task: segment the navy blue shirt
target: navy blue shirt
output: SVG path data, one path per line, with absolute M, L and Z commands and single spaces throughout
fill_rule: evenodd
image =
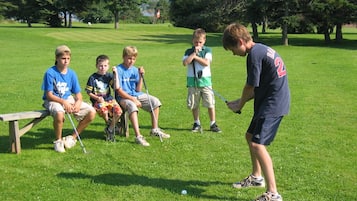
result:
M 255 87 L 254 92 L 254 118 L 278 117 L 285 115 L 289 112 L 290 104 L 290 92 L 288 83 L 286 67 L 281 57 L 276 51 L 269 47 L 260 43 L 256 43 L 252 48 L 247 57 L 246 66 L 247 64 L 247 84 Z

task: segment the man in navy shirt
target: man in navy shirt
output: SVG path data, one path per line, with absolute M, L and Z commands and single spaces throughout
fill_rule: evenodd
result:
M 283 61 L 277 52 L 268 46 L 254 42 L 248 31 L 244 26 L 237 23 L 234 23 L 227 26 L 223 34 L 223 46 L 226 50 L 230 50 L 234 55 L 243 56 L 247 56 L 247 60 L 246 64 L 247 70 L 247 79 L 241 97 L 234 101 L 228 102 L 227 105 L 232 111 L 240 113 L 246 102 L 254 98 L 254 113 L 249 127 L 246 133 L 246 139 L 249 146 L 252 164 L 252 172 L 247 178 L 233 184 L 235 188 L 258 187 L 265 187 L 264 175 L 267 187 L 267 191 L 262 195 L 257 198 L 257 200 L 263 200 L 282 201 L 282 197 L 277 190 L 272 160 L 266 148 L 274 139 L 281 121 L 284 115 L 288 114 L 290 105 L 290 91 L 288 86 L 287 73 L 286 68 Z

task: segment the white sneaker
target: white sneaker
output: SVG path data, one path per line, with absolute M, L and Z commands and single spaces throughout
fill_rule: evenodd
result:
M 161 136 L 163 138 L 170 138 L 170 135 L 163 132 L 163 130 L 162 132 L 160 128 L 155 128 L 157 129 L 152 129 L 151 132 L 150 132 L 152 136 L 156 136 L 160 137 Z
M 60 152 L 61 153 L 65 152 L 64 144 L 62 140 L 60 139 L 55 141 L 54 142 L 54 149 L 56 152 Z
M 68 136 L 67 136 L 63 138 L 64 146 L 66 149 L 69 149 L 75 146 L 76 144 L 76 140 L 72 138 L 74 137 L 70 135 Z
M 150 145 L 145 139 L 142 135 L 138 136 L 136 138 L 136 143 L 137 143 L 143 146 L 150 146 Z

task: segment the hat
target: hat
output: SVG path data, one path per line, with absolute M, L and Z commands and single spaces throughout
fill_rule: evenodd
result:
M 55 56 L 57 56 L 61 55 L 66 52 L 70 54 L 71 52 L 71 51 L 68 46 L 64 45 L 60 45 L 62 46 L 58 46 L 55 51 Z

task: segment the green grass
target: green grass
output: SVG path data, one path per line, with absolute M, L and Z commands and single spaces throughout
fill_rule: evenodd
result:
M 160 115 L 160 126 L 173 136 L 162 143 L 156 138 L 149 137 L 150 123 L 149 115 L 143 111 L 139 113 L 141 129 L 151 146 L 143 147 L 135 145 L 133 131 L 128 139 L 119 138 L 117 143 L 106 143 L 103 137 L 103 122 L 98 116 L 81 136 L 89 154 L 83 154 L 79 145 L 63 154 L 54 153 L 52 142 L 54 138 L 51 118 L 47 118 L 22 137 L 22 153 L 18 155 L 9 153 L 8 122 L 0 122 L 0 190 L 0 200 L 154 200 L 251 200 L 265 190 L 251 189 L 237 190 L 231 188 L 231 183 L 248 175 L 251 169 L 248 149 L 244 137 L 252 113 L 252 102 L 247 104 L 240 116 L 229 111 L 223 102 L 217 99 L 217 121 L 224 133 L 218 135 L 205 131 L 203 135 L 191 134 L 192 115 L 185 105 L 186 92 L 186 71 L 181 62 L 184 50 L 190 46 L 192 30 L 173 27 L 167 24 L 159 25 L 143 25 L 121 24 L 119 30 L 112 29 L 113 25 L 94 25 L 90 27 L 78 24 L 72 29 L 46 28 L 42 25 L 34 25 L 33 29 L 20 24 L 1 24 L 0 29 L 0 92 L 1 98 L 0 113 L 6 113 L 40 109 L 42 92 L 40 88 L 44 71 L 54 63 L 54 50 L 57 45 L 66 44 L 73 50 L 71 66 L 78 75 L 83 88 L 89 75 L 95 71 L 95 57 L 100 54 L 107 54 L 111 59 L 111 65 L 121 63 L 121 53 L 124 46 L 135 45 L 139 48 L 138 66 L 143 65 L 146 70 L 146 80 L 150 93 L 160 98 L 163 103 Z M 357 178 L 356 166 L 357 160 L 356 150 L 357 110 L 357 80 L 357 28 L 343 28 L 345 41 L 341 43 L 324 44 L 323 35 L 289 35 L 290 46 L 280 46 L 280 33 L 272 32 L 260 36 L 262 42 L 272 46 L 281 54 L 288 68 L 289 80 L 292 96 L 291 114 L 283 120 L 276 139 L 269 149 L 274 161 L 278 188 L 285 200 L 356 200 Z M 245 81 L 245 58 L 234 57 L 222 48 L 220 41 L 221 33 L 209 33 L 206 45 L 213 47 L 213 62 L 212 67 L 214 88 L 229 100 L 239 98 Z M 201 118 L 204 128 L 208 129 L 209 120 L 206 109 L 202 108 Z M 70 122 L 65 122 L 64 134 L 70 133 Z M 187 189 L 188 195 L 180 196 L 181 189 Z M 88 101 L 88 95 L 83 97 Z

